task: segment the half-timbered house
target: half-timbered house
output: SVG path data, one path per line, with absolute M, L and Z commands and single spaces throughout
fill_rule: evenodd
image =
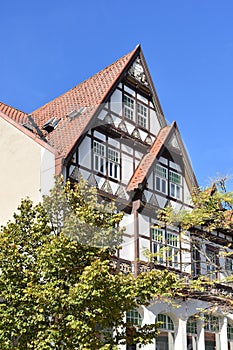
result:
M 229 258 L 223 258 L 218 261 L 218 253 L 223 246 L 232 242 L 231 234 L 212 233 L 219 238 L 212 243 L 200 239 L 199 243 L 207 254 L 202 254 L 191 242 L 190 232 L 182 238 L 178 227 L 156 227 L 156 213 L 159 208 L 171 206 L 177 209 L 191 209 L 190 199 L 192 188 L 198 185 L 176 122 L 168 124 L 165 118 L 141 48 L 137 46 L 134 50 L 90 78 L 36 110 L 29 115 L 22 112 L 14 113 L 14 109 L 4 104 L 0 104 L 0 110 L 37 143 L 41 145 L 47 150 L 52 150 L 51 167 L 46 162 L 46 167 L 72 181 L 79 181 L 80 175 L 92 186 L 96 186 L 101 197 L 116 201 L 118 208 L 125 213 L 122 225 L 126 228 L 122 247 L 113 258 L 115 266 L 125 273 L 132 272 L 136 274 L 155 268 L 161 269 L 168 268 L 187 278 L 193 275 L 216 273 L 216 265 L 225 266 L 231 272 L 233 268 L 233 261 Z M 196 350 L 222 350 L 233 349 L 233 318 L 223 313 L 218 307 L 219 300 L 215 294 L 231 293 L 231 287 L 221 284 L 221 273 L 219 273 L 218 293 L 211 290 L 195 297 L 183 300 L 177 308 L 172 305 L 157 301 L 139 310 L 134 310 L 126 316 L 136 323 L 153 323 L 158 319 L 161 323 L 161 333 L 155 342 L 144 349 L 171 350 L 191 349 Z M 203 316 L 196 319 L 195 315 L 208 308 L 214 302 L 216 306 L 216 313 Z M 42 193 L 48 185 L 44 179 L 41 184 Z M 44 166 L 41 159 L 41 167 L 35 171 L 35 178 Z M 154 254 L 153 260 L 149 262 L 148 251 Z M 47 173 L 49 185 L 52 177 L 51 171 Z M 127 349 L 138 349 L 136 344 Z

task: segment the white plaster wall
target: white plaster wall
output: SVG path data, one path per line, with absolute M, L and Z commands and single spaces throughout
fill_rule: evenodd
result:
M 156 114 L 154 110 L 150 110 L 150 132 L 156 136 L 159 132 L 160 128 L 161 128 Z
M 116 113 L 120 115 L 122 115 L 122 92 L 119 90 L 115 90 L 111 97 L 110 102 L 111 110 Z
M 185 179 L 185 177 L 183 181 L 184 189 L 184 204 L 191 205 L 192 205 L 191 196 L 191 194 L 187 185 L 187 183 Z
M 47 195 L 48 195 L 50 190 L 53 186 L 54 184 L 55 164 L 55 158 L 53 153 L 42 147 L 41 148 L 41 185 L 40 187 L 42 196 Z
M 150 226 L 149 217 L 141 214 L 139 212 L 138 217 L 139 233 L 140 235 L 144 235 L 145 236 L 150 237 Z
M 4 224 L 10 219 L 20 203 L 21 199 L 29 196 L 35 204 L 42 199 L 42 194 L 48 192 L 49 188 L 52 184 L 53 180 L 54 166 L 55 164 L 53 155 L 29 137 L 15 127 L 4 120 L 0 118 L 0 148 L 1 152 L 0 163 L 0 180 L 1 184 L 0 197 L 0 223 Z
M 125 154 L 122 154 L 122 182 L 127 185 L 133 173 L 133 162 L 131 157 Z

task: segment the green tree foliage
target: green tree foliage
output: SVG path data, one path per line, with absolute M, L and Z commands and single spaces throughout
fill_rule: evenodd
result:
M 114 270 L 111 264 L 111 254 L 121 241 L 122 232 L 118 227 L 123 214 L 118 214 L 114 204 L 98 203 L 96 190 L 89 188 L 83 180 L 75 188 L 68 184 L 64 186 L 59 178 L 50 196 L 45 198 L 44 204 L 35 205 L 28 199 L 22 201 L 13 220 L 0 230 L 0 349 L 58 349 L 114 349 L 117 344 L 139 342 L 144 345 L 157 335 L 157 324 L 137 326 L 126 324 L 124 317 L 125 312 L 146 304 L 155 297 L 168 298 L 179 292 L 179 284 L 175 275 L 164 271 L 153 271 L 136 277 L 131 274 L 125 275 Z
M 159 218 L 161 222 L 178 225 L 185 230 L 196 229 L 194 228 L 202 227 L 207 232 L 211 232 L 215 230 L 226 231 L 231 232 L 233 229 L 233 192 L 226 192 L 225 187 L 224 180 L 220 180 L 212 184 L 212 186 L 202 190 L 200 189 L 195 189 L 192 194 L 193 209 L 187 210 L 175 211 L 172 207 L 168 207 L 160 211 Z

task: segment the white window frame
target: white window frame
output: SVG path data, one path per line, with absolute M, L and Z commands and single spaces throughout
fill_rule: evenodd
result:
M 168 232 L 167 235 L 167 245 L 168 249 L 167 254 L 167 261 L 169 266 L 178 269 L 179 267 L 179 238 L 178 234 L 172 232 Z
M 151 229 L 152 233 L 152 252 L 154 255 L 154 261 L 155 261 L 159 264 L 166 265 L 166 258 L 165 239 L 165 230 L 163 229 L 157 228 L 153 228 Z
M 141 103 L 138 102 L 137 105 L 137 121 L 138 125 L 146 129 L 147 127 L 148 129 L 148 107 L 147 107 Z
M 152 240 L 152 254 L 154 254 L 154 262 L 158 263 L 159 264 L 164 265 L 177 269 L 179 269 L 180 258 L 179 235 L 176 233 L 169 231 L 166 233 L 165 229 L 153 227 L 151 228 Z
M 182 176 L 176 172 L 169 170 L 169 176 L 170 192 L 170 196 L 177 199 L 181 199 L 182 187 Z
M 207 247 L 206 250 L 206 265 L 207 275 L 210 279 L 211 280 L 216 280 L 218 277 L 218 264 L 219 264 L 217 256 L 217 251 L 211 249 Z
M 168 180 L 168 169 L 159 164 L 156 164 L 155 167 L 155 189 L 160 192 L 164 194 L 167 194 Z
M 106 146 L 103 144 L 99 142 L 94 140 L 93 145 L 93 162 L 94 170 L 100 173 L 105 174 L 106 174 Z
M 127 95 L 124 95 L 124 117 L 133 121 L 135 120 L 135 103 L 134 99 Z
M 115 179 L 119 180 L 120 176 L 120 159 L 119 152 L 115 150 L 110 147 L 108 147 L 108 176 Z

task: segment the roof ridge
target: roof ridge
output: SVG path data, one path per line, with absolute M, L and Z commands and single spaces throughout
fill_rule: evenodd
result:
M 28 114 L 27 113 L 20 110 L 5 103 L 0 101 L 0 111 L 1 111 L 9 117 L 15 121 L 19 123 L 21 123 L 25 122 L 25 119 Z
M 0 102 L 0 106 L 3 105 L 7 107 L 8 108 L 14 109 L 15 110 L 26 115 L 27 115 L 27 113 L 22 111 L 22 110 L 19 109 L 12 106 L 1 101 Z M 2 111 L 1 107 L 0 108 Z

